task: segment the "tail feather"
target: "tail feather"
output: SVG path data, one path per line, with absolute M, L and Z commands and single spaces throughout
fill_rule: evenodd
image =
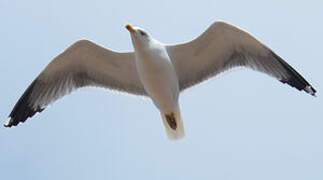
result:
M 163 113 L 161 113 L 162 118 L 164 126 L 165 126 L 166 133 L 168 137 L 168 139 L 172 140 L 176 140 L 181 139 L 185 136 L 184 128 L 179 108 L 175 108 L 173 112 L 167 114 Z

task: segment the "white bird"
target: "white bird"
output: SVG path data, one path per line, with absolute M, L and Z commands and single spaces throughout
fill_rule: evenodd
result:
M 76 89 L 87 86 L 97 86 L 150 97 L 160 111 L 168 138 L 173 139 L 180 139 L 185 135 L 178 102 L 179 93 L 185 89 L 233 67 L 243 66 L 266 73 L 280 81 L 314 96 L 316 91 L 299 73 L 271 50 L 249 34 L 238 28 L 223 22 L 216 22 L 198 37 L 190 42 L 174 45 L 165 45 L 154 39 L 146 32 L 138 27 L 126 26 L 130 33 L 135 52 L 116 52 L 106 49 L 87 40 L 81 40 L 76 42 L 52 60 L 27 89 L 18 101 L 10 114 L 6 127 L 14 126 L 32 116 L 37 112 L 43 111 L 47 105 Z

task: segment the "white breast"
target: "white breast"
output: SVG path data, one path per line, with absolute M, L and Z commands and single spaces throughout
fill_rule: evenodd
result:
M 173 108 L 177 106 L 179 91 L 178 79 L 175 70 L 171 61 L 164 46 L 158 42 L 151 41 L 149 46 L 140 49 L 136 49 L 136 64 L 139 76 L 140 79 L 145 89 L 152 99 L 155 104 L 160 110 L 162 112 L 167 113 L 174 109 Z

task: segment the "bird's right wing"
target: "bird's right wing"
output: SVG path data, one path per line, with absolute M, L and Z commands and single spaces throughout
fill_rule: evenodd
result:
M 196 84 L 208 78 L 234 67 L 241 66 L 247 67 L 267 74 L 274 77 L 282 82 L 287 84 L 300 90 L 303 90 L 312 95 L 315 95 L 315 90 L 302 76 L 280 57 L 252 36 L 244 31 L 238 28 L 223 22 L 216 22 L 197 38 L 187 43 L 175 45 L 167 46 L 167 50 L 173 63 L 179 79 L 180 90 L 183 90 Z
M 134 53 L 120 53 L 111 51 L 95 44 L 87 40 L 81 40 L 76 42 L 59 55 L 53 59 L 32 83 L 23 94 L 17 102 L 9 116 L 8 123 L 4 126 L 9 127 L 17 125 L 20 122 L 24 122 L 28 117 L 32 117 L 37 112 L 41 112 L 46 106 L 75 89 L 86 86 L 96 86 L 113 89 L 138 95 L 147 95 L 139 79 L 136 68 Z

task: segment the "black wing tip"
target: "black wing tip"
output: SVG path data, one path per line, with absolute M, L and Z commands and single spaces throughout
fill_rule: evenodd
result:
M 2 125 L 6 128 L 11 128 L 12 124 L 11 126 L 9 123 Z
M 292 78 L 288 80 L 281 80 L 282 83 L 286 83 L 293 87 L 294 87 L 300 91 L 304 90 L 307 93 L 315 97 L 317 97 L 316 94 L 317 91 L 310 85 L 308 83 L 304 83 L 303 81 L 303 83 L 299 81 L 295 81 L 295 80 L 296 79 Z
M 44 110 L 44 108 L 39 107 L 35 109 L 30 101 L 31 95 L 37 82 L 37 80 L 35 80 L 26 90 L 15 105 L 12 111 L 9 116 L 9 118 L 7 124 L 4 125 L 4 127 L 9 127 L 16 126 L 21 122 L 25 122 L 28 118 L 33 116 L 35 113 L 40 112 Z
M 316 94 L 316 90 L 311 86 L 309 85 L 305 87 L 304 90 L 306 92 L 315 97 L 317 97 Z
M 14 121 L 12 117 L 10 117 L 9 116 L 8 121 L 5 125 L 4 123 L 4 127 L 9 128 L 11 128 L 13 126 L 17 126 L 19 122 L 20 121 Z
M 19 110 L 20 111 L 13 111 L 9 117 L 8 121 L 5 125 L 4 123 L 4 127 L 9 128 L 13 127 L 11 126 L 16 126 L 20 123 L 24 123 L 27 119 L 33 116 L 38 112 L 40 113 L 41 112 L 45 109 L 43 108 L 37 108 L 35 111 L 34 109 L 29 107 L 30 106 L 23 106 L 23 104 Z
M 293 87 L 294 87 L 299 90 L 303 90 L 313 96 L 315 96 L 316 91 L 301 75 L 292 67 L 288 64 L 280 57 L 273 52 L 271 52 L 272 54 L 277 60 L 284 68 L 288 73 L 289 74 L 289 78 L 288 79 L 280 80 L 282 83 L 286 83 Z

